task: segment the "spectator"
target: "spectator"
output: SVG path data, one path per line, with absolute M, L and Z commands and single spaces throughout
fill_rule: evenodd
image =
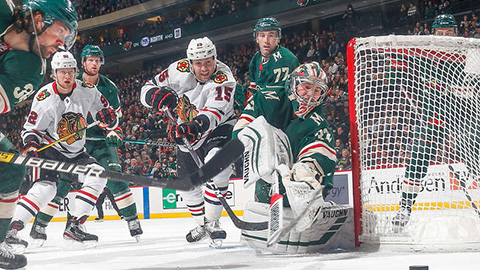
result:
M 340 47 L 335 40 L 332 40 L 328 48 L 328 52 L 329 56 L 333 58 L 334 57 L 336 56 L 339 50 L 339 46 Z

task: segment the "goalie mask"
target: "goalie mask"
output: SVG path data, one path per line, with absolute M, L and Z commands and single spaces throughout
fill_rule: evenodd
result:
M 58 69 L 73 68 L 75 69 L 75 74 L 77 71 L 77 63 L 75 59 L 71 53 L 69 52 L 64 51 L 60 51 L 58 52 L 53 55 L 51 63 L 52 69 L 52 75 L 53 73 L 55 80 L 56 78 L 56 72 Z
M 293 107 L 295 115 L 303 119 L 316 107 L 322 103 L 329 92 L 329 88 L 327 84 L 327 77 L 325 73 L 317 62 L 311 62 L 299 66 L 290 74 L 286 82 L 286 90 Z
M 67 50 L 71 48 L 76 40 L 78 24 L 78 16 L 73 5 L 70 0 L 24 0 L 22 8 L 24 16 L 28 13 L 30 13 L 33 21 L 33 10 L 41 10 L 44 15 L 44 21 L 45 25 L 38 33 L 34 33 L 38 36 L 42 34 L 48 28 L 53 25 L 55 21 L 60 21 L 69 29 L 69 33 L 62 33 L 56 32 L 55 34 L 63 40 L 65 45 L 65 49 Z

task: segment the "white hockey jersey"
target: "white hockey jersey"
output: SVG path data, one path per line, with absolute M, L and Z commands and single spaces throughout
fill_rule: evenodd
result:
M 195 106 L 198 111 L 198 115 L 206 115 L 210 121 L 210 126 L 203 134 L 201 139 L 192 144 L 196 149 L 202 145 L 206 137 L 216 128 L 220 125 L 232 121 L 234 114 L 233 106 L 236 82 L 234 77 L 229 67 L 220 61 L 216 59 L 217 68 L 209 80 L 204 83 L 199 82 L 195 77 L 193 73 L 193 68 L 187 58 L 173 63 L 166 69 L 154 77 L 154 79 L 149 81 L 142 87 L 141 94 L 141 101 L 144 106 L 151 108 L 151 106 L 146 103 L 145 98 L 148 92 L 159 87 L 167 86 L 173 89 L 180 98 L 184 95 L 188 97 L 191 103 Z
M 100 110 L 109 106 L 108 102 L 94 86 L 87 86 L 79 80 L 75 80 L 74 88 L 69 95 L 61 95 L 57 90 L 56 82 L 51 83 L 41 88 L 34 97 L 30 112 L 21 134 L 23 142 L 26 143 L 34 139 L 38 142 L 45 145 L 51 143 L 72 133 L 86 126 L 87 122 L 86 120 L 89 112 L 95 118 L 96 113 Z M 72 158 L 77 156 L 84 151 L 85 139 L 85 130 L 64 141 L 55 144 L 51 146 L 68 158 Z

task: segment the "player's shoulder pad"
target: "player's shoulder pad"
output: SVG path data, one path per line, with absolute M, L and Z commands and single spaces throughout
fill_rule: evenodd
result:
M 186 59 L 181 60 L 177 61 L 176 65 L 176 69 L 181 72 L 190 72 L 191 68 L 190 62 Z

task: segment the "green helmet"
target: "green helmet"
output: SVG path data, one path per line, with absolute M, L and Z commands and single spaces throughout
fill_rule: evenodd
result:
M 86 45 L 83 49 L 81 53 L 81 59 L 82 63 L 85 62 L 85 58 L 89 56 L 99 56 L 101 60 L 101 63 L 103 66 L 104 62 L 104 56 L 103 52 L 98 45 Z
M 260 31 L 277 31 L 278 36 L 280 39 L 281 33 L 281 27 L 279 23 L 275 18 L 271 17 L 266 17 L 268 18 L 263 18 L 259 19 L 254 28 L 254 32 L 253 35 L 255 39 L 256 37 L 256 33 Z
M 314 61 L 310 63 L 306 63 L 299 66 L 289 75 L 285 83 L 285 86 L 289 100 L 291 101 L 294 112 L 298 117 L 303 119 L 315 108 L 321 104 L 329 93 L 329 87 L 327 84 L 327 76 L 320 66 L 319 63 Z
M 434 29 L 453 28 L 457 29 L 457 23 L 453 15 L 449 14 L 443 14 L 436 16 L 432 24 L 432 28 L 434 32 L 436 30 Z
M 70 34 L 66 37 L 65 42 L 65 46 L 69 49 L 74 44 L 77 33 L 78 23 L 78 16 L 72 3 L 68 0 L 24 0 L 22 8 L 24 15 L 29 12 L 39 9 L 45 14 L 44 18 L 45 26 L 42 32 L 47 28 L 51 26 L 54 22 L 58 20 L 65 24 L 70 31 Z

